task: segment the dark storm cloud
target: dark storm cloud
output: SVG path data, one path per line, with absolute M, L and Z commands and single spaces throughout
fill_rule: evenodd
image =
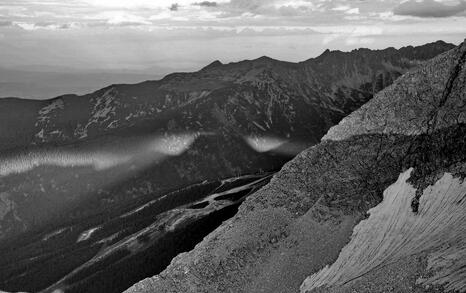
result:
M 6 21 L 0 20 L 0 27 L 5 27 L 13 25 L 14 24 L 10 21 Z
M 171 5 L 169 9 L 171 10 L 169 11 L 178 11 L 179 7 L 179 4 L 177 3 L 175 3 Z
M 264 0 L 231 0 L 230 4 L 231 6 L 232 7 L 242 9 L 248 11 L 253 11 L 268 5 L 276 1 Z
M 454 16 L 466 11 L 466 2 L 463 0 L 458 4 L 454 5 L 448 5 L 432 0 L 425 0 L 418 2 L 414 0 L 409 1 L 401 4 L 394 9 L 394 14 L 399 15 L 411 16 L 420 17 L 437 17 L 437 18 Z
M 37 22 L 33 24 L 37 27 L 45 28 L 50 27 L 57 25 L 55 24 L 57 23 L 52 22 Z
M 237 16 L 245 13 L 249 13 L 257 15 L 277 17 L 292 17 L 308 15 L 318 6 L 311 0 L 288 1 L 282 0 L 230 0 L 230 3 L 219 4 L 219 7 L 224 10 L 226 16 Z M 328 0 L 320 0 L 323 1 L 330 1 Z
M 71 24 L 67 23 L 59 25 L 59 29 L 69 29 L 73 26 Z
M 202 1 L 204 2 L 197 2 L 192 4 L 196 6 L 207 7 L 217 7 L 218 5 L 218 3 L 216 2 L 206 1 Z

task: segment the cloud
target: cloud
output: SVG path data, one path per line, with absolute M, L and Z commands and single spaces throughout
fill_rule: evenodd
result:
M 180 6 L 178 3 L 175 3 L 171 5 L 169 9 L 171 10 L 169 11 L 178 11 L 178 10 Z
M 336 11 L 346 11 L 350 9 L 351 9 L 351 7 L 346 5 L 340 5 L 342 6 L 338 6 L 331 9 L 331 10 Z
M 275 16 L 290 17 L 304 16 L 313 11 L 317 8 L 313 1 L 307 0 L 231 0 L 230 2 L 224 3 L 218 3 L 218 7 L 224 12 L 226 16 L 241 16 L 245 17 L 268 16 L 277 17 Z
M 359 8 L 354 8 L 350 9 L 344 12 L 347 14 L 358 14 L 360 13 Z
M 457 0 L 409 0 L 375 0 L 371 1 L 347 0 L 116 0 L 0 0 L 0 33 L 4 35 L 0 43 L 0 60 L 9 66 L 20 66 L 32 64 L 60 65 L 66 63 L 78 68 L 127 69 L 136 70 L 148 68 L 152 66 L 163 67 L 163 73 L 196 69 L 215 59 L 230 62 L 266 55 L 285 60 L 298 61 L 317 55 L 326 48 L 335 49 L 361 47 L 380 48 L 390 46 L 413 44 L 441 39 L 451 42 L 461 42 L 466 32 L 466 17 L 448 17 L 431 19 L 416 18 L 409 15 L 397 15 L 417 12 L 426 15 L 420 7 L 433 6 L 435 11 L 462 16 L 463 4 Z
M 425 0 L 419 1 L 413 0 L 409 0 L 409 1 L 402 3 L 396 7 L 393 11 L 395 15 L 399 15 L 421 17 L 433 17 L 437 18 L 454 16 L 466 11 L 466 2 L 462 0 L 458 4 L 454 5 L 449 5 L 433 0 Z
M 0 27 L 5 27 L 13 25 L 14 24 L 10 21 L 6 21 L 0 20 Z
M 93 16 L 87 18 L 93 20 L 98 20 L 102 21 L 96 23 L 120 26 L 124 26 L 141 25 L 150 24 L 150 22 L 144 17 L 124 11 L 106 11 Z
M 178 4 L 182 6 L 188 5 L 192 3 L 192 0 L 130 0 L 132 1 L 124 0 L 80 0 L 94 7 L 110 8 L 127 9 L 151 9 L 171 7 L 174 4 Z
M 255 10 L 268 5 L 274 1 L 264 0 L 231 0 L 230 5 L 231 7 L 240 9 L 248 11 Z
M 218 5 L 218 3 L 216 2 L 206 1 L 202 1 L 204 2 L 199 2 L 193 3 L 194 6 L 209 7 L 217 7 Z
M 358 45 L 362 45 L 366 46 L 374 43 L 376 39 L 372 38 L 368 38 L 354 37 L 353 37 L 346 38 L 345 43 L 345 44 L 351 46 Z
M 339 5 L 341 6 L 337 6 L 331 9 L 332 11 L 343 12 L 346 14 L 359 14 L 360 12 L 359 8 L 353 8 L 349 6 L 345 5 Z

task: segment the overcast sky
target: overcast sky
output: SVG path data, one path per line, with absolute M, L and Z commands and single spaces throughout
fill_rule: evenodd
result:
M 458 44 L 466 37 L 466 2 L 453 0 L 411 0 L 407 1 L 381 0 L 230 0 L 207 1 L 185 0 L 0 0 L 0 66 L 16 68 L 53 68 L 58 67 L 79 69 L 169 71 L 197 69 L 216 59 L 225 62 L 256 58 L 265 55 L 282 60 L 301 61 L 318 55 L 327 48 L 333 49 L 348 50 L 361 47 L 380 48 L 422 44 L 440 39 Z

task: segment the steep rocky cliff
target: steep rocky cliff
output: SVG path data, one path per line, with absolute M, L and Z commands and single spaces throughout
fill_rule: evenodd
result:
M 237 214 L 204 239 L 193 251 L 177 256 L 165 271 L 130 288 L 127 292 L 395 292 L 462 292 L 466 290 L 466 232 L 463 224 L 466 219 L 466 152 L 466 43 L 433 59 L 417 69 L 404 75 L 366 104 L 332 128 L 319 144 L 306 150 L 284 166 L 265 187 L 249 197 L 241 206 Z

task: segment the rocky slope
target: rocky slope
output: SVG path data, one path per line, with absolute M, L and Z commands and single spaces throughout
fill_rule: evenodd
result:
M 449 44 L 438 42 L 422 46 L 374 51 L 363 49 L 350 52 L 328 51 L 316 58 L 299 63 L 288 63 L 264 57 L 255 60 L 229 64 L 215 62 L 198 72 L 172 74 L 159 81 L 149 81 L 133 85 L 113 85 L 86 96 L 67 95 L 44 101 L 0 99 L 0 238 L 7 239 L 28 231 L 54 228 L 55 223 L 105 215 L 110 211 L 134 206 L 170 191 L 205 180 L 231 177 L 236 175 L 276 170 L 301 150 L 318 142 L 330 127 L 371 98 L 373 94 L 390 84 L 399 76 L 424 61 L 453 47 Z
M 463 224 L 466 219 L 466 152 L 466 43 L 433 59 L 417 69 L 407 73 L 365 105 L 330 130 L 321 143 L 306 150 L 284 166 L 265 187 L 249 197 L 241 206 L 237 214 L 204 239 L 193 251 L 177 256 L 166 270 L 158 275 L 140 282 L 126 292 L 449 292 L 466 290 L 466 274 L 465 267 L 466 235 Z

